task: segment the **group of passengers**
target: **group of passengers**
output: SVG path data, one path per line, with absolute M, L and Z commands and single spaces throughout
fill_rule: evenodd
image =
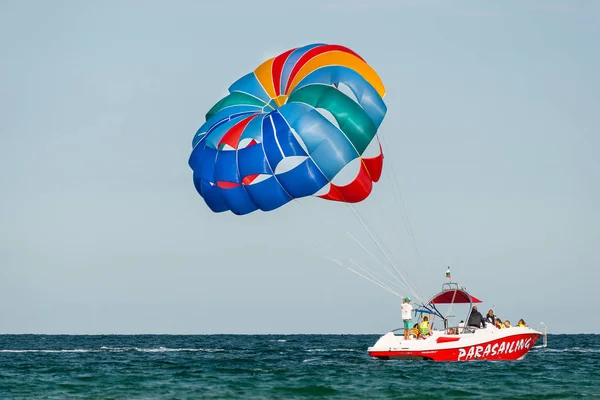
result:
M 499 329 L 511 328 L 512 326 L 509 319 L 502 321 L 498 316 L 494 314 L 494 310 L 490 309 L 485 317 L 482 316 L 477 309 L 477 306 L 473 306 L 472 311 L 470 315 L 468 320 L 467 325 L 471 327 L 481 328 L 485 328 L 486 324 L 490 324 L 494 326 Z M 519 319 L 517 326 L 520 327 L 528 327 L 523 319 Z
M 406 297 L 403 299 L 402 312 L 402 316 L 404 323 L 404 339 L 409 341 L 411 337 L 426 339 L 431 333 L 431 328 L 429 324 L 429 320 L 427 316 L 423 316 L 423 322 L 414 324 L 410 329 L 411 319 L 411 314 L 414 309 L 410 303 L 410 298 Z M 477 310 L 477 306 L 473 306 L 467 322 L 467 327 L 486 328 L 488 323 L 499 329 L 511 328 L 512 326 L 509 320 L 502 321 L 499 317 L 495 315 L 491 308 L 485 317 Z M 448 328 L 447 334 L 459 334 L 459 329 Z M 517 327 L 527 327 L 525 320 L 519 319 Z M 460 328 L 465 325 L 462 320 L 458 327 Z

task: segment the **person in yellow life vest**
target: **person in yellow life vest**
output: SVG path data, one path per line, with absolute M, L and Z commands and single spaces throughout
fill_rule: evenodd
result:
M 411 335 L 418 339 L 419 336 L 419 330 L 418 326 L 419 326 L 416 322 L 413 326 L 413 328 L 411 330 Z
M 504 323 L 504 328 L 510 328 L 513 326 L 511 325 L 509 320 L 505 320 Z
M 420 335 L 421 337 L 425 337 L 429 335 L 430 333 L 430 329 L 429 325 L 428 318 L 426 315 L 424 318 L 423 316 L 423 321 L 420 325 L 419 327 Z
M 527 327 L 527 326 L 524 320 L 522 319 L 521 318 L 518 322 L 518 327 Z
M 499 329 L 502 329 L 504 327 L 502 322 L 500 318 L 496 317 L 495 322 L 495 327 Z

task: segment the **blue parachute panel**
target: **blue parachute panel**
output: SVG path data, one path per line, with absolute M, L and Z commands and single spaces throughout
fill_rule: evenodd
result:
M 258 183 L 245 186 L 245 188 L 252 199 L 262 211 L 270 211 L 282 206 L 292 200 L 292 199 L 283 189 L 279 183 L 274 177 L 271 177 Z
M 260 99 L 265 103 L 267 103 L 271 100 L 269 95 L 266 92 L 258 80 L 253 72 L 251 72 L 242 77 L 232 84 L 229 88 L 229 92 L 239 91 L 251 95 Z
M 239 215 L 243 215 L 257 210 L 258 206 L 249 195 L 244 186 L 238 186 L 236 187 L 224 189 L 225 188 L 219 188 L 221 194 L 230 210 L 235 214 Z
M 197 164 L 193 169 L 195 175 L 210 182 L 215 182 L 214 177 L 215 160 L 217 156 L 217 150 L 209 148 L 205 146 L 197 146 L 192 154 L 192 155 L 197 154 L 194 158 L 194 160 Z
M 247 176 L 257 174 L 274 174 L 266 159 L 262 144 L 257 144 L 252 146 L 238 150 L 238 165 L 240 174 L 242 179 Z
M 280 110 L 282 114 L 291 125 L 304 142 L 308 149 L 310 156 L 329 181 L 348 163 L 358 156 L 357 151 L 344 133 L 312 107 L 302 103 L 288 103 Z M 303 116 L 300 118 L 295 116 L 299 114 Z
M 311 106 L 301 103 L 288 103 L 280 109 L 281 113 L 302 140 L 307 147 L 309 155 L 325 140 L 337 140 L 343 138 L 351 145 L 343 132 Z M 338 149 L 335 151 L 346 151 L 346 149 Z
M 344 134 L 330 136 L 320 142 L 318 146 L 310 153 L 311 157 L 322 172 L 326 176 L 328 180 L 332 180 L 341 169 L 351 161 L 360 156 L 359 155 L 354 147 Z
M 237 152 L 234 150 L 230 150 L 226 151 L 219 151 L 214 167 L 214 177 L 215 181 L 223 181 L 230 182 L 241 183 L 240 177 L 237 164 Z
M 242 115 L 230 119 L 224 123 L 215 128 L 210 130 L 206 137 L 205 141 L 207 146 L 212 148 L 217 149 L 220 141 L 231 128 L 238 123 L 247 117 L 247 115 Z
M 240 106 L 234 106 L 228 107 L 220 111 L 203 124 L 197 131 L 192 142 L 192 147 L 195 147 L 197 143 L 209 133 L 223 124 L 226 123 L 232 119 L 239 117 L 248 116 L 253 114 L 257 114 L 256 107 L 244 105 Z
M 263 119 L 262 132 L 262 141 L 265 155 L 271 167 L 274 169 L 276 166 L 284 157 L 276 141 L 275 134 L 275 128 L 272 122 L 270 115 Z
M 192 170 L 194 170 L 198 169 L 202 161 L 201 153 L 204 147 L 204 143 L 203 143 L 198 146 L 194 147 L 192 151 L 188 160 L 188 164 Z
M 276 175 L 277 178 L 283 187 L 292 197 L 297 198 L 312 195 L 324 187 L 328 182 L 327 178 L 320 172 L 318 168 L 312 160 L 309 158 L 293 169 L 284 173 Z
M 275 126 L 277 140 L 282 151 L 285 156 L 306 156 L 307 154 L 299 143 L 297 139 L 293 134 L 289 125 L 279 112 L 272 112 L 270 115 Z
M 201 194 L 209 208 L 214 212 L 223 212 L 229 209 L 222 196 L 219 188 L 212 185 L 207 181 L 198 177 L 194 173 L 194 183 L 197 190 Z

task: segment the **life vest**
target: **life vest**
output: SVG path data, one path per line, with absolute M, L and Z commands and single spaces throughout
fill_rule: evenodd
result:
M 430 334 L 429 333 L 429 325 L 427 321 L 423 321 L 420 325 L 420 331 L 422 335 Z

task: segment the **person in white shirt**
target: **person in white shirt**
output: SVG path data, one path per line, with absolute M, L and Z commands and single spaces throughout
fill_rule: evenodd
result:
M 410 340 L 410 330 L 412 327 L 412 313 L 414 309 L 410 302 L 411 301 L 409 297 L 405 297 L 403 300 L 403 303 L 401 307 L 402 313 L 402 317 L 404 324 L 404 340 Z

